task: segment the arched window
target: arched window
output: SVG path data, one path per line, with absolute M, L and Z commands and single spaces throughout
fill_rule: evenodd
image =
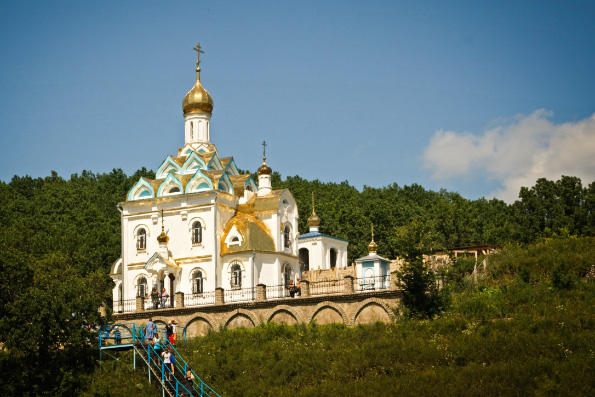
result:
M 290 232 L 290 228 L 289 226 L 285 226 L 283 234 L 284 238 L 284 247 L 286 248 L 290 248 L 291 246 Z
M 193 123 L 191 120 L 190 125 L 190 136 L 191 140 L 195 139 L 193 137 Z
M 146 248 L 146 231 L 144 228 L 140 228 L 137 233 L 137 250 L 145 250 Z
M 300 260 L 302 263 L 302 271 L 309 271 L 309 250 L 306 248 L 300 248 L 299 251 L 299 256 Z
M 231 289 L 241 289 L 242 275 L 242 268 L 239 262 L 235 261 L 231 263 L 231 278 L 230 282 L 231 286 Z
M 192 282 L 193 295 L 194 294 L 202 294 L 203 292 L 203 273 L 200 271 L 195 271 L 193 275 Z
M 331 247 L 330 254 L 330 268 L 334 268 L 336 267 L 337 257 L 337 253 L 336 249 L 332 248 Z
M 141 277 L 138 282 L 137 291 L 137 296 L 147 297 L 147 280 L 145 277 Z
M 170 194 L 175 193 L 179 193 L 180 191 L 179 187 L 175 186 L 171 188 L 168 192 Z
M 200 222 L 199 221 L 195 221 L 192 226 L 192 243 L 195 244 L 200 244 L 202 241 L 202 226 Z
M 287 286 L 289 285 L 290 281 L 293 281 L 293 269 L 291 265 L 289 264 L 285 264 L 284 267 L 284 273 L 283 271 L 284 279 L 284 285 Z

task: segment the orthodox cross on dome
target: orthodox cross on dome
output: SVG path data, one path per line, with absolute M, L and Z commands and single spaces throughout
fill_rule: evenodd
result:
M 374 242 L 374 226 L 372 222 L 371 227 L 371 232 L 372 238 L 372 242 Z
M 314 193 L 312 190 L 312 214 L 315 214 L 314 197 Z
M 162 208 L 161 212 L 162 228 L 162 232 L 164 232 L 164 211 Z
M 205 52 L 201 50 L 201 48 L 200 43 L 196 43 L 198 44 L 194 47 L 193 46 L 193 50 L 197 51 L 197 64 L 196 62 L 197 68 L 199 68 L 200 60 L 200 54 Z
M 263 163 L 266 159 L 266 141 L 264 141 L 262 142 L 263 148 Z

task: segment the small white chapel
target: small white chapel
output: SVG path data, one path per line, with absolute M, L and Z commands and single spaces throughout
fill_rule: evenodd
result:
M 160 292 L 164 287 L 169 296 L 169 306 L 174 306 L 174 293 L 199 294 L 219 288 L 230 290 L 254 289 L 259 283 L 269 286 L 286 285 L 300 277 L 302 269 L 311 270 L 347 266 L 347 241 L 322 234 L 317 230 L 320 222 L 313 209 L 309 220 L 310 232 L 300 237 L 298 230 L 298 211 L 295 199 L 288 189 L 273 190 L 271 182 L 272 170 L 266 162 L 266 145 L 263 141 L 263 160 L 256 177 L 250 174 L 240 174 L 232 157 L 221 157 L 216 147 L 211 141 L 211 119 L 214 101 L 200 81 L 200 45 L 197 44 L 196 82 L 182 101 L 184 120 L 184 146 L 174 155 L 168 155 L 157 169 L 155 180 L 140 178 L 127 194 L 126 200 L 117 205 L 121 215 L 122 255 L 112 266 L 110 275 L 114 282 L 113 297 L 114 304 L 134 299 L 138 296 L 147 297 L 153 288 Z

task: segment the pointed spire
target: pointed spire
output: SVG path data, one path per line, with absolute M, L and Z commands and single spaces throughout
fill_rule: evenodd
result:
M 314 200 L 314 193 L 312 190 L 312 213 L 308 219 L 308 223 L 310 227 L 311 231 L 318 231 L 318 228 L 317 228 L 320 224 L 320 218 L 316 215 L 315 211 Z M 315 230 L 311 229 L 315 228 Z
M 372 240 L 368 246 L 368 250 L 370 254 L 375 254 L 377 253 L 378 245 L 375 243 L 374 238 L 374 226 L 372 222 L 371 226 L 371 230 Z
M 200 69 L 201 71 L 199 64 L 200 66 L 200 54 L 205 52 L 201 50 L 201 48 L 200 43 L 197 43 L 196 47 L 193 47 L 193 50 L 197 51 L 196 74 L 197 72 L 197 81 L 200 81 Z
M 164 228 L 163 209 L 161 210 L 162 230 L 161 234 L 157 237 L 157 241 L 161 244 L 162 243 L 168 243 L 169 239 L 168 235 L 165 233 Z

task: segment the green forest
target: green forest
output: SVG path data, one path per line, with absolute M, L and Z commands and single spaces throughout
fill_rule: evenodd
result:
M 584 325 L 569 315 L 589 303 L 593 308 L 593 287 L 587 280 L 595 230 L 595 182 L 583 187 L 580 178 L 564 176 L 558 181 L 538 180 L 534 186 L 521 188 L 518 201 L 510 205 L 496 199 L 468 200 L 456 193 L 445 191 L 433 192 L 416 185 L 402 187 L 395 184 L 380 188 L 365 187 L 360 191 L 347 182 L 331 183 L 304 180 L 298 176 L 283 178 L 275 172 L 272 187 L 290 189 L 297 201 L 300 215 L 299 231 L 305 234 L 311 207 L 311 192 L 315 193 L 316 211 L 322 220 L 321 231 L 350 241 L 349 262 L 366 254 L 372 222 L 380 255 L 390 258 L 405 254 L 410 241 L 430 251 L 477 244 L 498 244 L 504 246 L 502 264 L 484 286 L 466 286 L 463 267 L 451 270 L 447 312 L 433 320 L 411 320 L 398 324 L 350 329 L 309 326 L 293 329 L 270 327 L 254 331 L 227 331 L 188 343 L 189 348 L 200 352 L 244 338 L 248 344 L 255 344 L 272 333 L 271 343 L 285 343 L 289 346 L 320 334 L 333 338 L 359 338 L 358 333 L 365 333 L 380 343 L 390 337 L 373 336 L 378 332 L 388 335 L 409 335 L 412 345 L 421 344 L 425 327 L 450 327 L 463 333 L 475 322 L 482 324 L 493 317 L 503 319 L 512 316 L 532 299 L 544 299 L 543 305 L 568 300 L 568 318 L 561 315 L 561 322 L 577 329 L 593 331 L 593 315 L 586 316 Z M 15 177 L 9 182 L 0 182 L 0 253 L 0 273 L 2 289 L 0 296 L 0 380 L 7 395 L 119 395 L 101 380 L 109 371 L 98 372 L 97 353 L 93 346 L 96 336 L 91 325 L 100 325 L 110 320 L 99 315 L 96 309 L 111 298 L 112 282 L 108 275 L 110 267 L 120 254 L 120 217 L 116 207 L 140 176 L 154 178 L 154 172 L 143 169 L 129 176 L 120 169 L 102 175 L 86 171 L 64 179 L 54 172 L 46 178 Z M 585 258 L 566 260 L 572 252 L 561 249 L 555 258 L 536 263 L 530 252 L 551 241 L 584 243 Z M 215 370 L 217 362 L 197 358 L 217 386 L 230 395 L 241 395 L 216 379 L 240 379 L 234 369 L 225 377 Z M 403 369 L 390 360 L 372 375 L 381 378 L 383 373 L 408 373 L 420 379 L 431 375 L 407 371 L 407 365 L 415 365 L 414 361 L 402 363 Z M 316 383 L 302 389 L 305 396 L 332 386 Z M 447 382 L 453 368 L 435 371 L 436 382 Z M 545 317 L 536 327 L 538 335 L 556 321 Z M 372 376 L 362 369 L 354 370 L 355 378 L 343 379 L 352 382 Z M 544 306 L 543 313 L 521 312 L 536 322 L 552 308 Z M 531 333 L 531 324 L 519 331 L 519 344 L 526 343 L 523 332 Z M 472 306 L 470 314 L 451 314 L 461 306 Z M 390 377 L 378 384 L 397 388 Z M 461 362 L 478 364 L 475 358 L 467 357 Z M 498 308 L 492 310 L 492 298 L 499 299 Z M 593 370 L 592 358 L 581 356 Z M 513 323 L 501 320 L 501 330 Z M 329 371 L 353 370 L 329 366 Z M 477 333 L 486 327 L 471 326 Z M 353 366 L 362 361 L 353 355 Z M 134 386 L 143 385 L 141 376 Z M 232 359 L 218 353 L 221 360 Z M 273 394 L 289 395 L 288 390 Z

